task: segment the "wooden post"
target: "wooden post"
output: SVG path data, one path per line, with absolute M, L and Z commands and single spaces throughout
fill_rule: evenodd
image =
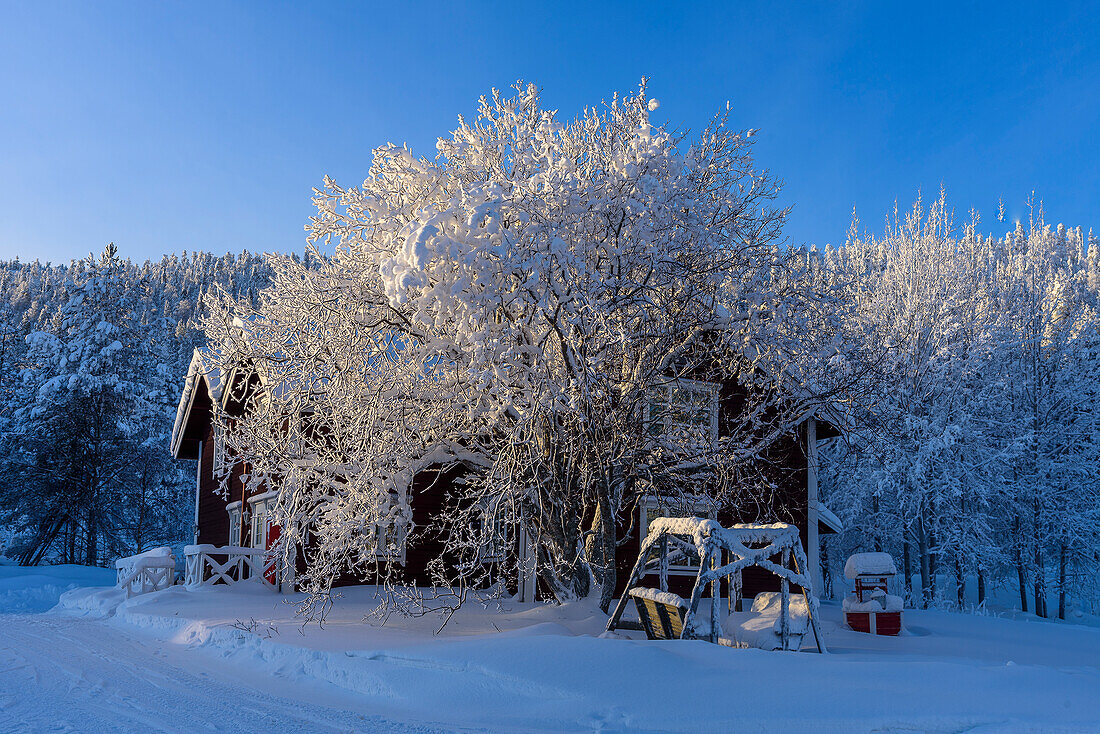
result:
M 606 627 L 608 631 L 614 630 L 625 608 L 630 590 L 634 584 L 640 577 L 640 573 L 644 568 L 647 556 L 651 547 L 643 540 L 640 550 L 638 559 L 632 571 L 622 595 Z
M 735 601 L 734 574 L 726 574 L 727 600 L 728 613 L 735 612 Z M 727 550 L 723 549 L 723 565 L 730 563 L 731 555 Z
M 694 629 L 694 622 L 695 616 L 698 611 L 699 604 L 703 587 L 702 578 L 704 574 L 711 557 L 710 552 L 705 552 L 704 556 L 700 560 L 700 565 L 690 602 L 689 609 L 685 618 L 681 635 L 681 639 L 691 639 Z
M 806 421 L 807 443 L 807 541 L 808 567 L 804 572 L 811 580 L 815 591 L 819 593 L 822 587 L 822 579 L 820 558 L 819 523 L 819 506 L 818 473 L 819 465 L 817 439 L 817 426 L 815 418 L 810 418 Z
M 711 611 L 710 640 L 713 644 L 718 644 L 720 625 L 721 605 L 720 582 L 719 578 L 716 574 L 711 582 L 711 592 L 712 596 Z M 711 570 L 716 571 L 721 565 L 721 548 L 715 548 L 711 554 Z
M 739 569 L 733 573 L 733 583 L 734 611 L 740 612 L 743 611 L 743 601 L 742 597 L 743 593 L 743 586 L 742 571 Z
M 784 651 L 789 650 L 790 627 L 789 620 L 789 608 L 790 604 L 789 581 L 784 575 L 781 579 L 781 638 L 782 648 Z M 782 565 L 784 569 L 788 569 L 790 553 L 788 548 L 783 550 L 782 557 Z
M 828 652 L 825 646 L 818 628 L 811 603 L 812 588 L 808 593 L 807 588 L 803 587 L 803 597 L 807 606 L 807 611 L 810 627 L 814 635 L 815 640 L 819 653 L 824 654 Z M 794 570 L 797 573 L 801 573 L 801 565 L 799 560 L 800 554 L 796 548 L 793 560 Z
M 662 592 L 668 592 L 668 577 L 669 573 L 668 550 L 669 543 L 667 535 L 662 535 L 659 542 L 659 551 L 660 555 L 659 568 L 659 587 Z

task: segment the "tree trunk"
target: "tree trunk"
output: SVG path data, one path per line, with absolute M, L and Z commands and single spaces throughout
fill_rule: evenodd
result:
M 601 588 L 599 605 L 604 614 L 608 612 L 613 601 L 617 580 L 616 550 L 617 532 L 614 510 L 608 492 L 600 489 L 591 534 L 586 545 L 590 565 L 597 575 Z
M 54 521 L 50 526 L 41 526 L 35 540 L 18 559 L 19 565 L 28 566 L 35 566 L 39 564 L 48 549 L 62 529 L 65 520 L 63 518 Z
M 1058 583 L 1059 591 L 1058 618 L 1061 620 L 1065 620 L 1066 604 L 1067 562 L 1067 547 L 1064 541 L 1060 543 L 1059 556 L 1059 579 Z
M 880 507 L 880 498 L 876 495 L 872 497 L 872 510 L 874 518 L 873 520 L 874 524 L 873 547 L 876 552 L 882 552 L 883 549 L 882 544 L 879 519 Z
M 1047 617 L 1046 591 L 1045 584 L 1045 569 L 1040 562 L 1040 556 L 1036 556 L 1036 572 L 1034 582 L 1034 611 L 1036 615 L 1043 618 Z
M 908 607 L 913 605 L 912 582 L 912 543 L 910 530 L 903 530 L 903 562 L 904 584 L 905 603 Z
M 1018 556 L 1016 565 L 1021 604 L 1021 610 L 1026 613 L 1029 609 L 1027 593 L 1027 583 L 1026 572 L 1022 560 L 1022 556 Z
M 980 608 L 984 604 L 986 597 L 986 581 L 984 571 L 979 569 L 977 577 L 977 591 L 978 597 L 977 601 Z
M 938 591 L 938 578 L 939 562 L 937 540 L 934 531 L 929 530 L 928 535 L 930 580 L 930 597 L 929 604 L 934 606 Z
M 1036 541 L 1034 558 L 1035 570 L 1034 589 L 1035 607 L 1034 605 L 1036 615 L 1043 618 L 1048 617 L 1046 600 L 1045 567 L 1041 544 Z
M 98 565 L 98 536 L 97 519 L 94 504 L 89 506 L 87 513 L 86 541 L 85 565 L 92 566 Z
M 1017 539 L 1014 551 L 1021 605 L 1021 611 L 1028 612 L 1027 585 L 1026 571 L 1023 560 L 1024 556 L 1022 548 L 1020 546 L 1020 522 L 1018 516 L 1013 523 L 1013 537 Z
M 956 556 L 954 563 L 954 572 L 956 581 L 957 603 L 960 610 L 964 609 L 966 604 L 965 595 L 966 588 L 965 579 L 959 558 Z
M 920 564 L 921 586 L 921 607 L 926 609 L 930 606 L 932 588 L 931 581 L 931 566 L 929 554 L 928 538 L 923 517 L 918 522 L 917 530 L 918 550 Z
M 66 535 L 67 535 L 66 541 L 67 545 L 66 554 L 66 562 L 70 564 L 77 564 L 76 543 L 76 539 L 77 533 L 75 523 L 70 519 L 67 525 Z

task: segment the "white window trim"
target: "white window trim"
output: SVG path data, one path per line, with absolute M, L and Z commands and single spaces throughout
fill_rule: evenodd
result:
M 655 495 L 645 495 L 639 503 L 639 539 L 644 540 L 648 534 L 648 511 L 652 509 L 661 510 L 663 505 L 666 509 L 671 502 L 662 503 Z M 678 576 L 695 576 L 698 572 L 698 565 L 669 564 L 669 575 Z M 713 504 L 706 500 L 701 499 L 693 502 L 692 507 L 693 513 L 705 512 L 707 518 L 716 519 Z M 655 574 L 657 571 L 650 571 L 647 575 Z
M 666 404 L 671 405 L 671 393 L 677 389 L 686 389 L 691 391 L 709 393 L 708 409 L 710 422 L 709 429 L 709 440 L 712 445 L 717 441 L 718 433 L 718 423 L 720 383 L 680 378 L 659 385 L 650 389 L 651 393 L 655 391 L 666 391 Z M 656 417 L 651 416 L 652 401 L 647 398 L 645 402 L 645 412 L 644 419 L 646 426 L 655 420 L 661 420 L 666 423 L 662 427 L 661 434 L 668 435 L 670 427 L 666 424 L 670 418 L 667 411 L 664 416 Z
M 374 552 L 375 558 L 388 561 L 396 561 L 404 566 L 406 560 L 407 540 L 407 529 L 405 525 L 388 527 L 386 536 L 383 535 L 381 526 L 376 525 L 377 531 L 376 538 L 381 541 L 384 537 L 388 539 L 388 532 L 397 531 L 399 536 L 392 545 L 396 546 L 400 549 L 396 554 L 388 550 L 391 544 L 387 542 L 383 543 L 376 541 Z
M 236 546 L 240 544 L 241 540 L 241 535 L 242 513 L 241 503 L 238 501 L 226 506 L 229 517 L 229 546 Z
M 214 479 L 219 480 L 225 476 L 228 472 L 225 467 L 225 440 L 215 426 L 213 444 L 214 444 L 213 465 L 212 470 Z
M 482 528 L 480 528 L 481 536 L 480 559 L 483 564 L 504 562 L 507 549 L 507 534 L 504 527 L 499 518 L 491 518 L 488 512 L 484 512 L 481 517 Z M 485 524 L 492 522 L 496 527 L 486 533 Z

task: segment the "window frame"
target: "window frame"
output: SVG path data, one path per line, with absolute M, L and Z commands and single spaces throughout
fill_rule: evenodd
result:
M 406 525 L 389 525 L 385 528 L 376 523 L 376 541 L 374 551 L 375 559 L 394 562 L 404 565 L 406 561 L 407 541 L 408 534 Z M 390 551 L 389 534 L 395 531 L 399 532 L 399 537 L 392 545 L 398 547 L 399 551 L 395 553 Z M 383 529 L 387 530 L 383 536 Z M 387 542 L 378 542 L 383 540 Z
M 503 562 L 506 558 L 508 546 L 507 537 L 507 529 L 504 523 L 498 518 L 491 517 L 487 511 L 482 513 L 480 520 L 481 525 L 480 530 L 482 542 L 480 543 L 479 554 L 480 562 L 486 564 Z M 486 525 L 491 523 L 493 527 L 486 531 Z
M 229 546 L 238 546 L 241 542 L 242 514 L 241 502 L 237 501 L 227 506 L 227 512 L 229 516 Z
M 648 389 L 644 405 L 643 423 L 652 436 L 669 437 L 674 428 L 672 410 L 676 391 L 685 390 L 696 393 L 706 393 L 708 398 L 706 409 L 709 421 L 707 428 L 707 443 L 713 447 L 717 441 L 718 433 L 719 400 L 721 387 L 721 383 L 685 378 L 677 378 Z M 654 405 L 654 391 L 663 391 L 665 408 L 662 415 L 655 417 L 652 412 Z M 653 431 L 654 425 L 659 421 L 659 430 Z
M 262 549 L 266 550 L 268 517 L 269 513 L 266 499 L 251 502 L 251 515 L 249 547 L 256 549 Z

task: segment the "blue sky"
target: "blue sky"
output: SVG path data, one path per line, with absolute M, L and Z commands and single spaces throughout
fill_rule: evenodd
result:
M 420 155 L 434 155 L 434 139 L 453 128 L 457 114 L 474 112 L 477 96 L 521 78 L 542 87 L 546 103 L 569 116 L 649 77 L 651 94 L 662 102 L 656 118 L 697 130 L 730 100 L 736 124 L 760 129 L 757 160 L 786 182 L 782 199 L 795 206 L 785 233 L 791 242 L 842 242 L 855 205 L 866 228 L 877 230 L 896 199 L 906 207 L 920 188 L 931 195 L 943 184 L 959 214 L 977 208 L 987 230 L 1004 230 L 995 220 L 998 200 L 1004 198 L 1009 218 L 1024 217 L 1030 192 L 1044 200 L 1048 221 L 1100 229 L 1100 17 L 1088 4 L 999 3 L 975 9 L 954 3 L 567 3 L 393 4 L 381 10 L 364 3 L 219 3 L 7 2 L 0 4 L 0 257 L 68 261 L 115 241 L 123 255 L 139 260 L 175 251 L 300 251 L 313 188 L 326 173 L 349 185 L 363 180 L 375 145 L 406 142 Z

